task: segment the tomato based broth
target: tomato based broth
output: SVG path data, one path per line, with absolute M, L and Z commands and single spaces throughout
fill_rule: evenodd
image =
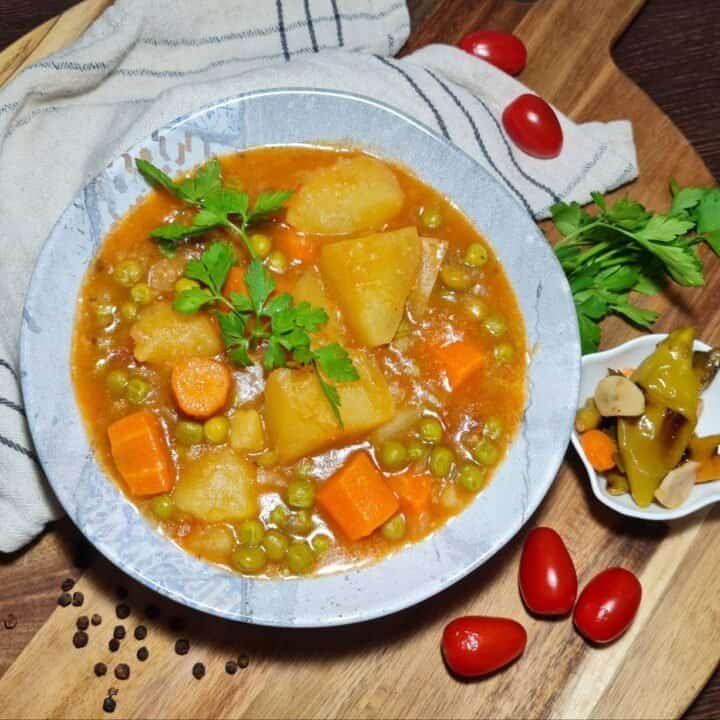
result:
M 516 298 L 502 268 L 485 239 L 454 205 L 404 168 L 373 159 L 358 150 L 317 147 L 257 148 L 220 158 L 223 185 L 248 193 L 251 207 L 260 192 L 279 189 L 296 191 L 287 206 L 247 231 L 279 291 L 324 308 L 331 319 L 312 338 L 313 349 L 334 340 L 349 352 L 361 379 L 333 384 L 340 389 L 349 426 L 343 430 L 324 419 L 329 412 L 310 366 L 263 371 L 261 351 L 251 353 L 255 366 L 244 368 L 231 363 L 221 338 L 213 304 L 182 320 L 186 325 L 176 332 L 172 302 L 193 283 L 182 277 L 188 260 L 198 258 L 215 241 L 233 245 L 238 268 L 246 269 L 250 257 L 240 238 L 230 230 L 216 229 L 178 243 L 174 257 L 165 257 L 149 232 L 166 222 L 190 223 L 196 212 L 164 190 L 153 190 L 111 229 L 88 270 L 79 296 L 72 356 L 74 386 L 93 446 L 102 465 L 150 521 L 189 552 L 242 573 L 269 576 L 335 572 L 367 564 L 436 530 L 483 491 L 516 432 L 525 404 L 526 347 L 524 326 Z M 157 420 L 168 460 L 169 486 L 139 494 L 125 472 L 138 458 L 121 460 L 107 430 L 122 418 L 147 411 L 145 423 Z M 189 354 L 211 358 L 231 372 L 231 393 L 211 418 L 190 417 L 180 412 L 173 371 Z M 358 250 L 356 271 L 401 244 L 421 259 L 408 256 L 413 269 L 410 287 L 404 261 L 388 277 L 389 288 L 363 289 L 379 299 L 354 305 L 353 284 L 366 281 L 339 267 L 356 242 L 378 243 L 379 251 Z M 373 181 L 373 191 L 353 203 L 352 193 L 362 192 L 365 170 L 389 185 L 386 193 Z M 348 213 L 322 205 L 337 201 Z M 352 398 L 364 391 L 362 409 Z M 378 336 L 390 323 L 391 337 Z

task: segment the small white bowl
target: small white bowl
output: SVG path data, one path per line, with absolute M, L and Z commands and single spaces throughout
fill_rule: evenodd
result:
M 571 440 L 586 469 L 593 492 L 599 501 L 621 514 L 645 520 L 666 521 L 684 517 L 704 507 L 720 500 L 720 480 L 695 485 L 688 499 L 678 508 L 668 510 L 655 502 L 645 509 L 636 505 L 630 494 L 614 496 L 607 493 L 605 476 L 596 472 L 587 459 L 582 449 L 578 434 L 573 431 Z M 580 404 L 593 395 L 598 382 L 606 375 L 609 368 L 620 370 L 637 367 L 667 335 L 663 334 L 641 336 L 609 350 L 584 356 L 582 360 L 582 374 L 580 388 Z M 720 379 L 716 379 L 702 394 L 704 405 L 697 429 L 699 436 L 720 432 Z M 695 340 L 695 350 L 709 350 L 710 346 Z

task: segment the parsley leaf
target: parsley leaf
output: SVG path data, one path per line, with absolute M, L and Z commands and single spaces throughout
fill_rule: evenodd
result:
M 359 380 L 359 375 L 350 358 L 346 350 L 336 343 L 332 343 L 315 350 L 312 354 L 323 373 L 330 379 L 340 382 L 355 381 Z
M 188 261 L 185 271 L 185 277 L 195 280 L 207 286 L 216 296 L 221 295 L 222 289 L 230 269 L 235 262 L 235 256 L 229 245 L 217 242 L 210 245 L 208 249 L 204 252 L 200 259 L 192 259 Z
M 175 299 L 173 303 L 173 308 L 178 312 L 185 314 L 190 314 L 196 312 L 206 305 L 214 301 L 213 295 L 200 288 L 191 288 L 180 293 Z
M 315 373 L 323 393 L 328 401 L 334 414 L 339 426 L 344 429 L 344 424 L 340 413 L 341 401 L 337 388 L 331 385 L 324 380 L 319 372 L 317 364 L 313 364 Z
M 245 280 L 249 295 L 254 311 L 259 315 L 262 311 L 265 303 L 276 286 L 275 281 L 259 260 L 253 258 L 245 275 Z
M 252 211 L 249 217 L 250 221 L 258 220 L 274 213 L 281 209 L 284 204 L 288 201 L 293 194 L 293 191 L 272 191 L 262 193 L 257 197 Z

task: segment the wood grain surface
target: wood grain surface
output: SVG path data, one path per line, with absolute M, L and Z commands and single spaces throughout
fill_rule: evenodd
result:
M 560 529 L 574 554 L 582 581 L 601 568 L 619 562 L 640 574 L 646 593 L 640 614 L 628 635 L 608 648 L 590 650 L 565 622 L 543 623 L 526 617 L 516 591 L 516 567 L 521 537 L 469 578 L 415 609 L 361 626 L 325 631 L 280 631 L 236 625 L 191 613 L 149 595 L 85 547 L 69 521 L 60 522 L 29 549 L 0 560 L 0 620 L 14 614 L 18 624 L 0 633 L 0 716 L 94 717 L 101 714 L 102 699 L 110 686 L 119 687 L 117 717 L 245 717 L 341 716 L 364 717 L 672 717 L 679 716 L 703 686 L 720 656 L 720 511 L 701 514 L 670 527 L 626 521 L 593 502 L 572 454 L 547 499 L 530 525 L 541 522 Z M 637 135 L 642 178 L 631 187 L 632 195 L 659 207 L 666 202 L 666 179 L 673 175 L 683 182 L 711 182 L 708 170 L 673 125 L 609 60 L 609 47 L 644 2 L 634 0 L 542 0 L 534 6 L 510 1 L 419 0 L 411 3 L 414 31 L 406 51 L 434 41 L 456 42 L 467 30 L 483 25 L 516 30 L 528 45 L 531 61 L 521 79 L 577 119 L 632 117 Z M 516 616 L 526 624 L 531 639 L 523 661 L 481 683 L 458 683 L 444 672 L 436 649 L 443 624 L 454 615 L 470 611 Z M 51 20 L 0 55 L 0 83 L 21 66 L 72 41 L 108 2 L 89 0 L 56 21 Z M 707 43 L 686 59 L 672 62 L 672 42 L 646 32 L 657 25 L 653 5 L 664 7 L 664 24 L 680 18 L 694 2 L 672 3 L 685 11 L 673 16 L 666 0 L 652 0 L 620 42 L 618 56 L 639 57 L 642 43 L 659 51 L 658 64 L 636 70 L 653 80 L 656 66 L 675 69 L 689 84 L 708 53 Z M 717 289 L 720 284 L 719 262 L 709 260 L 709 286 L 703 291 L 681 291 L 654 303 L 666 312 L 659 331 L 689 321 L 705 329 L 703 339 L 720 343 Z M 130 635 L 137 622 L 147 622 L 150 659 L 143 664 L 134 659 L 139 642 L 127 638 L 116 655 L 106 648 L 114 625 L 115 585 L 129 586 L 133 616 L 124 622 Z M 82 608 L 54 608 L 63 576 L 80 577 L 88 564 L 91 568 L 78 585 L 86 597 Z M 688 711 L 687 718 L 720 718 L 720 682 L 714 682 Z M 76 651 L 71 641 L 78 614 L 102 613 L 103 625 L 91 629 L 89 647 Z M 615 344 L 633 333 L 620 322 L 605 323 L 605 346 Z M 251 666 L 233 676 L 225 675 L 224 661 L 247 652 Z M 128 681 L 116 680 L 111 673 L 117 662 L 129 662 L 132 674 Z M 172 643 L 182 634 L 193 644 L 188 656 L 175 655 Z M 143 609 L 150 601 L 163 607 L 160 620 L 144 620 Z M 207 666 L 207 677 L 194 681 L 190 668 L 200 660 Z M 100 660 L 111 668 L 104 679 L 95 679 L 91 667 Z M 187 629 L 168 629 L 167 619 L 184 616 Z M 718 103 L 713 99 L 705 116 L 717 119 Z M 706 147 L 711 159 L 717 156 L 720 138 Z M 701 23 L 712 30 L 713 17 Z

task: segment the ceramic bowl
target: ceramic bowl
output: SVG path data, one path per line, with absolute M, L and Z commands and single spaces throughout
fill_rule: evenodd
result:
M 629 494 L 614 496 L 607 493 L 605 477 L 594 470 L 583 452 L 578 435 L 573 431 L 572 442 L 586 469 L 594 495 L 605 505 L 624 515 L 645 520 L 666 521 L 684 517 L 720 500 L 720 481 L 704 483 L 695 485 L 687 501 L 680 508 L 668 509 L 654 502 L 647 508 L 638 507 Z M 580 389 L 580 405 L 593 394 L 598 382 L 607 374 L 607 370 L 637 367 L 655 348 L 658 343 L 666 338 L 665 333 L 641 336 L 610 350 L 584 356 L 582 360 L 582 373 Z M 720 433 L 720 379 L 716 379 L 702 395 L 704 405 L 697 429 L 699 435 Z M 709 346 L 697 340 L 694 346 L 696 350 L 709 350 Z
M 180 119 L 157 131 L 113 161 L 75 197 L 54 228 L 40 256 L 27 295 L 21 341 L 22 383 L 28 418 L 36 448 L 51 485 L 70 517 L 99 551 L 127 573 L 154 590 L 191 607 L 240 621 L 289 627 L 337 625 L 365 620 L 401 610 L 442 590 L 485 562 L 514 536 L 547 493 L 567 447 L 578 396 L 580 372 L 580 349 L 574 306 L 562 270 L 534 221 L 505 189 L 466 154 L 414 120 L 389 107 L 366 98 L 335 92 L 293 89 L 256 92 L 225 100 Z M 528 399 L 521 426 L 490 486 L 462 513 L 424 541 L 399 550 L 379 563 L 349 572 L 318 577 L 275 580 L 246 578 L 194 558 L 154 530 L 100 468 L 90 447 L 71 384 L 69 358 L 76 299 L 85 270 L 110 226 L 149 191 L 130 159 L 142 154 L 173 176 L 214 156 L 260 145 L 314 143 L 319 141 L 352 144 L 406 165 L 423 180 L 454 201 L 489 238 L 517 294 L 526 325 L 528 346 Z

